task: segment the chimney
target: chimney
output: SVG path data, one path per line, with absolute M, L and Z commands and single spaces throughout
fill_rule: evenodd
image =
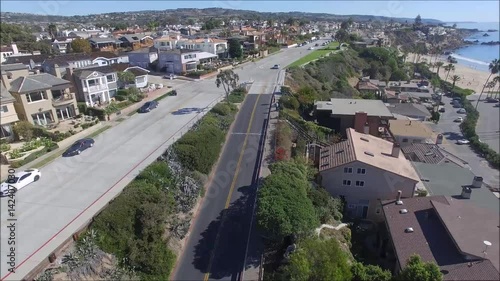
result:
M 403 205 L 403 203 L 401 199 L 402 195 L 402 191 L 400 190 L 398 190 L 396 201 L 396 205 Z
M 59 78 L 63 78 L 61 77 L 61 73 L 59 67 L 59 65 L 58 64 L 54 64 L 54 76 L 58 77 Z
M 400 145 L 396 143 L 393 143 L 392 151 L 391 156 L 395 158 L 399 158 L 400 150 Z
M 13 49 L 13 54 L 18 54 L 19 52 L 18 48 L 16 43 L 12 43 L 11 45 L 12 51 Z
M 355 113 L 354 122 L 354 128 L 356 132 L 360 133 L 364 133 L 364 128 L 367 123 L 367 113 L 363 112 L 357 112 Z
M 471 194 L 472 190 L 471 188 L 467 186 L 463 186 L 462 189 L 461 197 L 465 199 L 469 199 L 471 198 Z

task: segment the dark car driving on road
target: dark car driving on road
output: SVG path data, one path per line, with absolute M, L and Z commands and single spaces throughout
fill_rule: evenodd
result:
M 86 139 L 82 139 L 78 140 L 69 148 L 63 153 L 63 157 L 68 157 L 76 155 L 78 155 L 85 150 L 93 146 L 95 142 L 93 139 L 89 138 L 84 138 Z
M 144 113 L 149 112 L 153 109 L 158 107 L 158 102 L 153 100 L 154 101 L 149 101 L 144 104 L 139 110 L 140 113 Z

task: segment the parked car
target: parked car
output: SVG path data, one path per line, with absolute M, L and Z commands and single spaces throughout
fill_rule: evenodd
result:
M 171 93 L 172 96 L 177 96 L 177 91 L 176 90 L 172 90 Z
M 280 67 L 280 65 L 279 64 L 275 64 L 272 68 L 273 69 L 279 69 Z
M 314 50 L 314 47 L 309 47 L 308 50 Z
M 144 104 L 141 108 L 139 108 L 138 112 L 141 113 L 145 113 L 149 112 L 153 109 L 157 108 L 158 106 L 158 102 L 153 100 L 154 101 L 149 101 Z
M 12 177 L 7 180 L 0 185 L 0 197 L 8 196 L 33 182 L 35 182 L 39 180 L 41 176 L 41 172 L 37 169 L 28 169 L 23 171 L 15 173 Z
M 63 157 L 69 157 L 81 154 L 81 152 L 82 152 L 87 149 L 94 146 L 95 141 L 93 139 L 89 138 L 86 138 L 78 140 L 75 143 L 63 153 Z
M 446 104 L 442 101 L 440 101 L 439 104 L 440 105 L 444 106 Z
M 174 74 L 171 74 L 163 76 L 164 79 L 168 79 L 173 80 L 171 79 L 175 79 L 178 77 Z
M 454 122 L 458 122 L 459 123 L 463 122 L 463 118 L 461 117 L 459 117 L 455 119 Z
M 495 107 L 500 107 L 500 104 L 498 103 L 493 106 Z
M 466 114 L 466 110 L 464 108 L 460 108 L 457 112 L 457 113 L 462 114 Z
M 465 139 L 461 139 L 457 141 L 457 144 L 462 145 L 471 143 L 468 141 L 470 140 Z
M 445 112 L 445 108 L 441 106 L 439 109 L 439 112 L 444 113 Z

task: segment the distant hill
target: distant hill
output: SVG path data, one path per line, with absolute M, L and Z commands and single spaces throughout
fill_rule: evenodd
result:
M 173 24 L 182 23 L 190 19 L 198 19 L 202 20 L 210 18 L 231 19 L 243 19 L 258 20 L 262 19 L 285 20 L 292 18 L 311 21 L 327 21 L 344 20 L 351 18 L 355 21 L 387 21 L 392 20 L 398 22 L 413 22 L 414 18 L 394 18 L 370 15 L 339 15 L 323 13 L 285 12 L 259 12 L 247 10 L 240 10 L 220 8 L 207 8 L 203 9 L 182 8 L 176 9 L 149 11 L 119 12 L 87 15 L 69 16 L 43 15 L 22 13 L 0 12 L 0 18 L 2 22 L 32 24 L 63 23 L 86 24 L 124 22 L 141 25 L 151 21 L 157 21 L 161 23 L 169 23 Z M 440 24 L 444 22 L 433 19 L 422 19 L 422 22 L 430 24 Z

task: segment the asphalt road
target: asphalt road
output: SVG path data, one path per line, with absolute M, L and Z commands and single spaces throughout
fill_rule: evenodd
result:
M 217 88 L 213 80 L 188 83 L 178 91 L 179 95 L 161 100 L 158 108 L 149 113 L 135 115 L 96 137 L 94 147 L 85 151 L 80 155 L 70 158 L 60 158 L 41 169 L 42 176 L 40 180 L 18 191 L 16 195 L 15 207 L 16 228 L 12 235 L 7 227 L 9 223 L 7 213 L 8 198 L 1 198 L 1 245 L 0 255 L 2 280 L 20 280 L 85 223 L 116 194 L 144 168 L 162 154 L 166 148 L 188 130 L 189 126 L 209 110 L 204 107 L 214 105 L 215 101 L 223 97 L 223 91 Z M 8 274 L 7 256 L 9 247 L 7 240 L 8 236 L 14 236 L 16 241 L 15 260 L 17 267 L 16 274 Z
M 472 172 L 476 175 L 484 177 L 484 182 L 492 186 L 498 187 L 500 182 L 499 171 L 493 168 L 491 168 L 486 160 L 474 152 L 469 145 L 460 145 L 456 143 L 457 140 L 464 139 L 464 137 L 457 122 L 453 121 L 460 116 L 465 118 L 466 115 L 457 113 L 458 108 L 453 108 L 451 104 L 451 98 L 447 97 L 443 97 L 443 101 L 445 105 L 446 112 L 442 114 L 440 120 L 437 125 L 433 124 L 432 126 L 434 130 L 443 134 L 445 139 L 441 147 L 446 150 L 467 162 Z M 480 115 L 484 114 L 484 112 L 480 110 Z
M 495 103 L 488 103 L 482 100 L 478 105 L 478 110 L 480 113 L 478 122 L 476 128 L 476 132 L 481 140 L 486 143 L 494 150 L 498 153 L 500 152 L 500 107 L 494 107 Z M 475 105 L 480 94 L 476 94 L 468 97 L 469 100 L 471 100 L 472 104 Z M 486 95 L 484 93 L 482 99 L 484 99 Z
M 193 223 L 184 253 L 180 256 L 172 280 L 239 280 L 244 264 L 251 217 L 256 194 L 256 183 L 258 179 L 259 165 L 263 147 L 263 133 L 273 92 L 277 84 L 279 71 L 270 69 L 274 64 L 279 64 L 283 67 L 308 53 L 308 46 L 285 50 L 266 59 L 246 66 L 238 72 L 241 81 L 251 80 L 255 81 L 252 86 L 247 97 L 240 110 L 215 172 L 213 180 L 209 186 L 198 214 Z M 248 259 L 253 260 L 253 256 Z

